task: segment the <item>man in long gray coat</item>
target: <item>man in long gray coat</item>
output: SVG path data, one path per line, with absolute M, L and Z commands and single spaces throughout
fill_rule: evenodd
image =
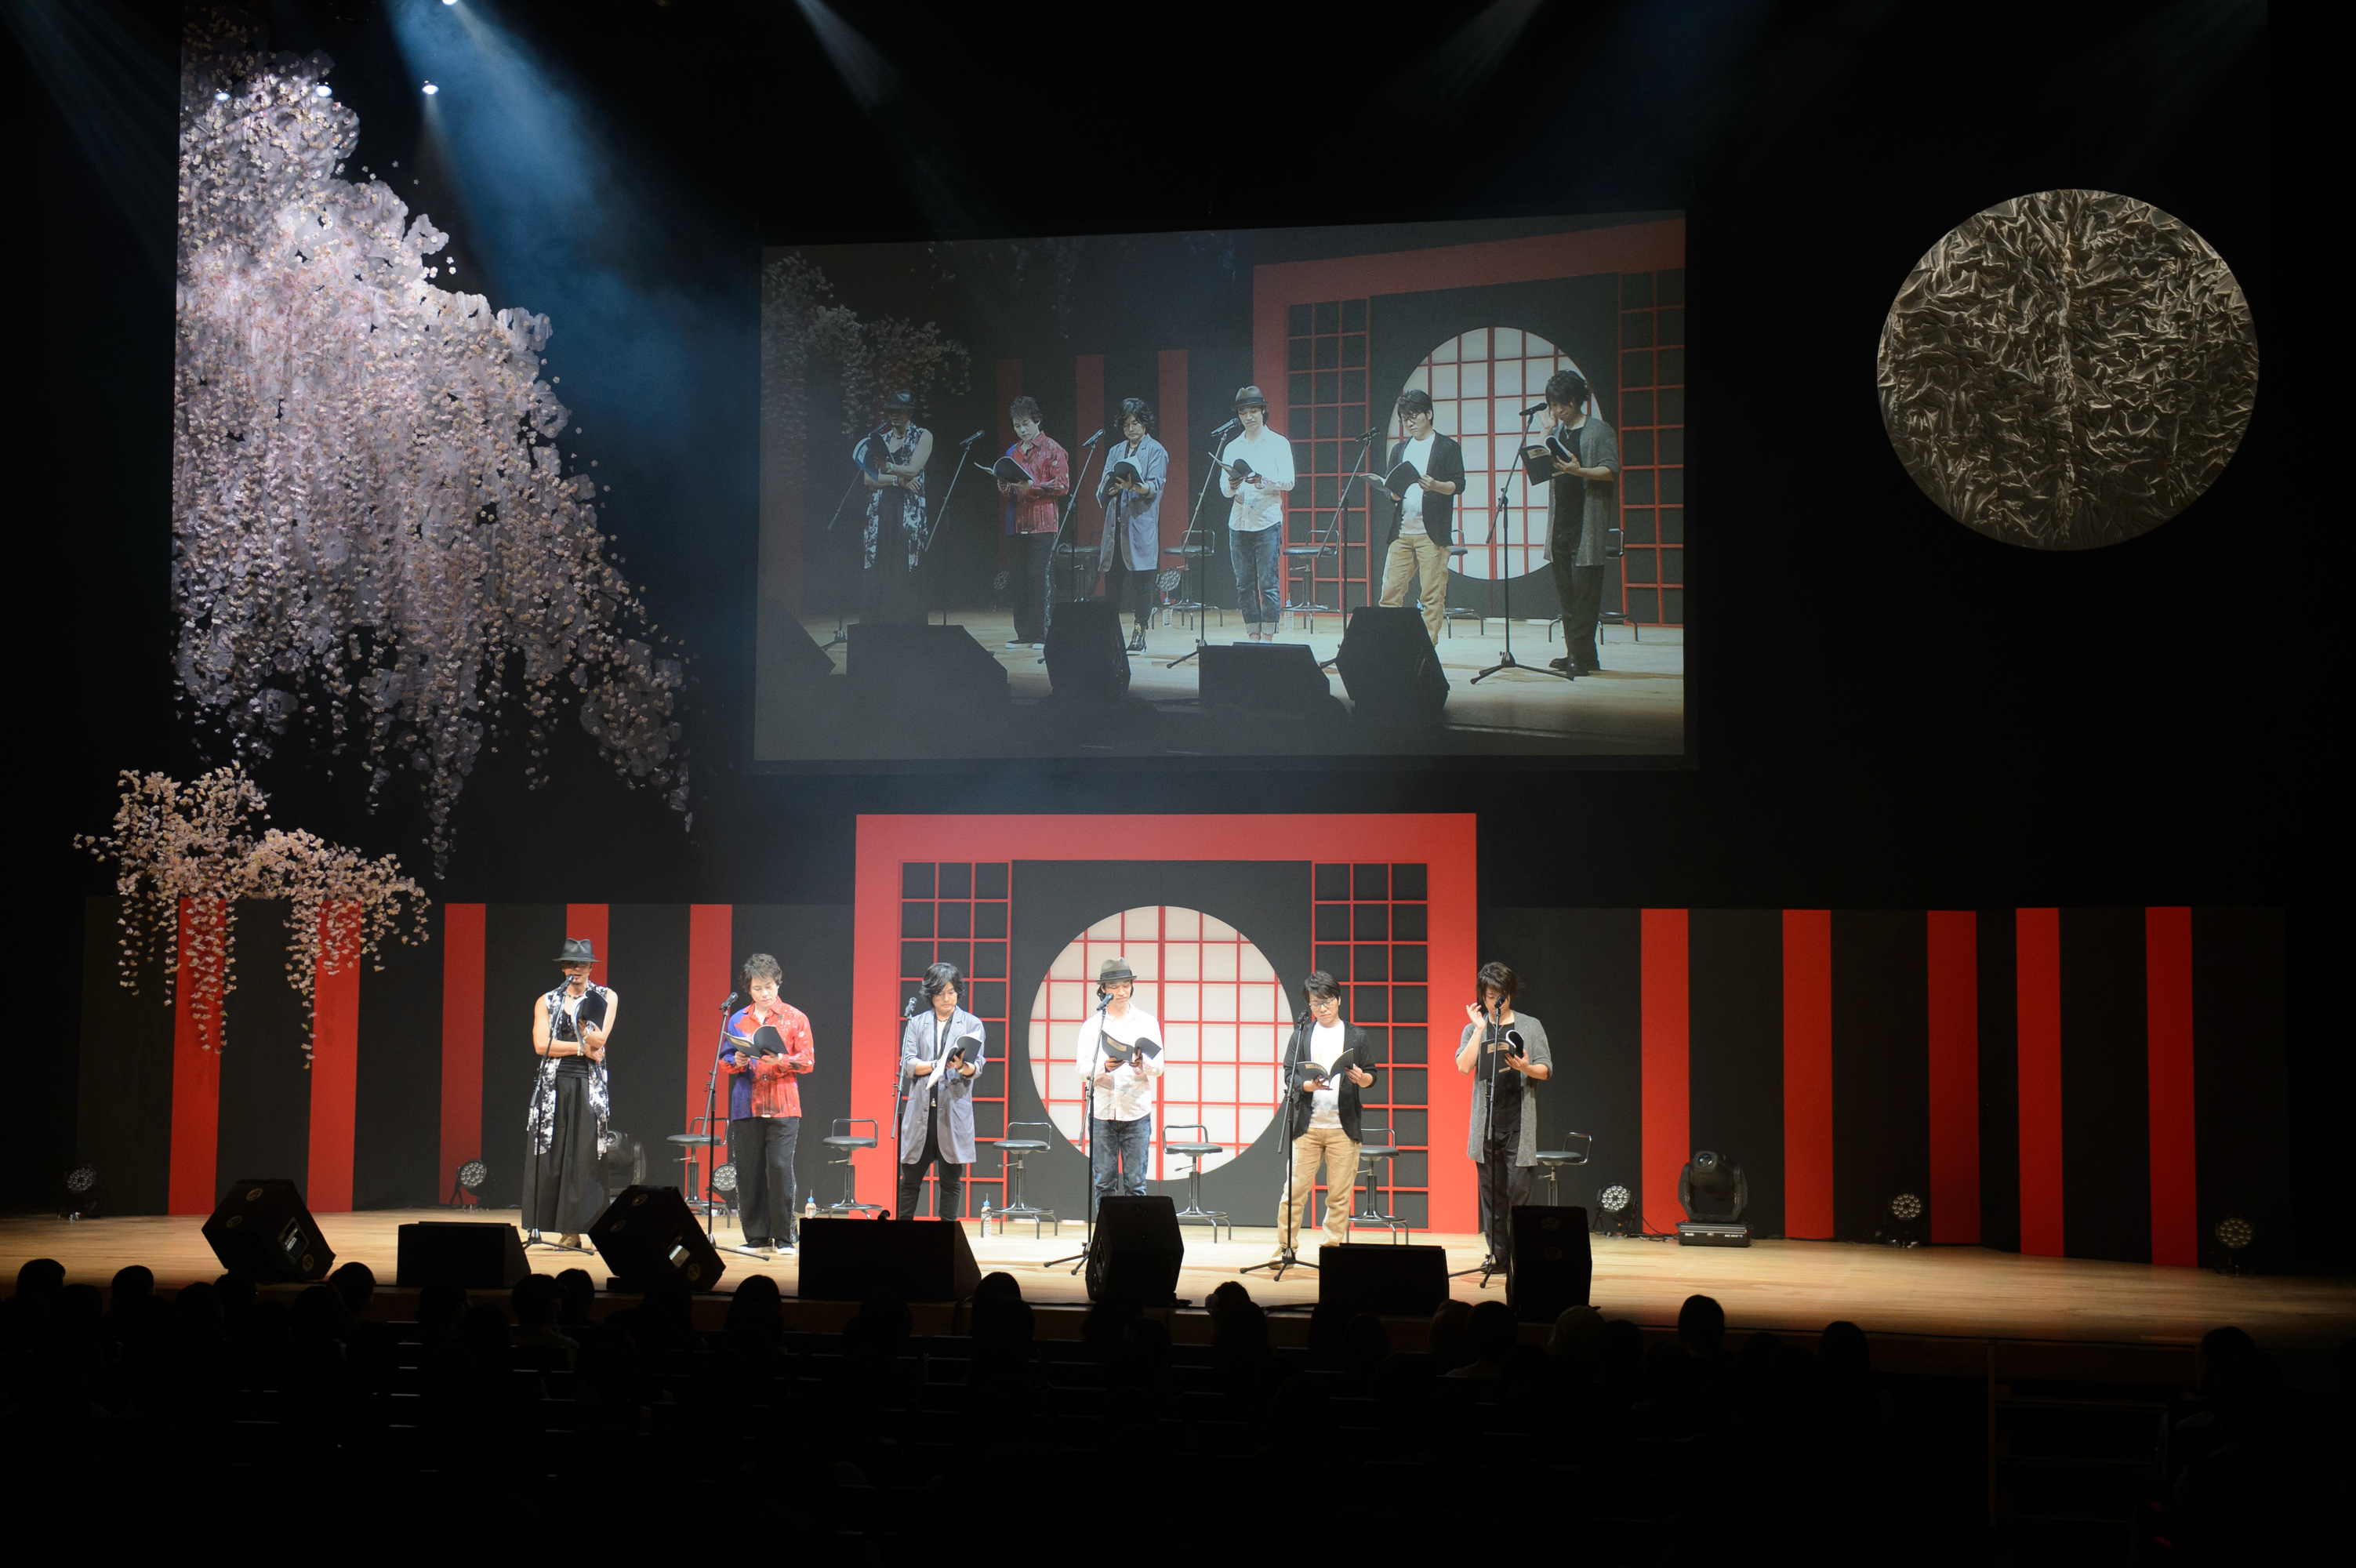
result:
M 899 1121 L 900 1172 L 896 1214 L 913 1219 L 928 1168 L 937 1164 L 940 1187 L 937 1219 L 960 1219 L 964 1175 L 976 1155 L 971 1100 L 975 1080 L 986 1059 L 986 1038 L 982 1022 L 958 1005 L 962 976 L 953 964 L 935 963 L 926 972 L 922 989 L 930 1007 L 910 1017 L 904 1030 L 899 1072 L 905 1096 Z
M 1549 509 L 1548 554 L 1562 603 L 1566 655 L 1550 660 L 1551 667 L 1575 678 L 1598 671 L 1598 628 L 1608 570 L 1607 534 L 1614 524 L 1621 460 L 1613 427 L 1590 408 L 1590 385 L 1574 371 L 1564 370 L 1551 375 L 1545 391 L 1552 430 L 1580 459 L 1575 463 L 1555 458 Z
M 1098 496 L 1106 511 L 1099 548 L 1099 571 L 1105 575 L 1105 596 L 1119 611 L 1126 583 L 1135 618 L 1129 651 L 1141 652 L 1154 610 L 1155 581 L 1161 568 L 1159 509 L 1166 482 L 1169 456 L 1151 432 L 1154 414 L 1143 399 L 1132 397 L 1121 403 L 1120 417 L 1123 440 L 1109 452 Z

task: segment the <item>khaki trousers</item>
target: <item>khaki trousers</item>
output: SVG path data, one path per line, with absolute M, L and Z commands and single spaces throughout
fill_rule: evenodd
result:
M 1405 605 L 1410 579 L 1419 577 L 1418 599 L 1430 637 L 1437 646 L 1442 628 L 1448 577 L 1449 549 L 1425 536 L 1402 533 L 1391 542 L 1386 556 L 1380 603 L 1387 607 Z
M 1336 1245 L 1346 1241 L 1358 1173 L 1360 1144 L 1351 1140 L 1341 1127 L 1311 1128 L 1294 1141 L 1290 1209 L 1286 1208 L 1280 1194 L 1279 1248 L 1293 1248 L 1316 1183 L 1319 1165 L 1323 1162 L 1327 1193 L 1324 1227 L 1327 1238 Z

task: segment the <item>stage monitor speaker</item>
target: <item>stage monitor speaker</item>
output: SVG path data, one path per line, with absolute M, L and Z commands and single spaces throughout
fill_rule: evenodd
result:
M 201 1230 L 225 1269 L 245 1272 L 260 1282 L 320 1280 L 330 1271 L 335 1258 L 291 1178 L 241 1178 L 230 1185 Z
M 798 618 L 779 607 L 764 613 L 774 618 L 774 628 L 764 640 L 767 642 L 771 660 L 765 668 L 797 688 L 830 680 L 835 673 L 831 658 Z
M 1087 1255 L 1086 1283 L 1090 1300 L 1116 1292 L 1127 1294 L 1143 1307 L 1172 1305 L 1184 1250 L 1173 1197 L 1109 1197 L 1099 1199 L 1096 1222 Z
M 877 1294 L 891 1294 L 905 1302 L 953 1302 L 970 1296 L 980 1283 L 980 1272 L 962 1226 L 957 1223 L 809 1218 L 799 1228 L 798 1295 L 803 1299 L 861 1301 Z
M 1512 1208 L 1510 1250 L 1507 1261 L 1506 1298 L 1521 1322 L 1551 1322 L 1569 1307 L 1590 1304 L 1592 1268 L 1587 1210 L 1580 1207 L 1525 1206 Z
M 1062 699 L 1104 703 L 1117 703 L 1128 694 L 1131 676 L 1128 654 L 1120 633 L 1119 605 L 1107 599 L 1098 598 L 1054 604 L 1044 653 L 1052 694 Z
M 677 1187 L 633 1186 L 616 1194 L 590 1229 L 589 1238 L 621 1288 L 641 1292 L 661 1283 L 680 1283 L 694 1291 L 712 1291 L 726 1269 Z
M 397 1286 L 412 1288 L 446 1281 L 470 1290 L 499 1290 L 510 1288 L 530 1271 L 517 1227 L 511 1223 L 426 1221 L 400 1225 L 397 1233 Z
M 1007 704 L 1007 670 L 961 626 L 911 625 L 860 622 L 849 628 L 847 677 L 852 689 L 880 722 L 916 713 L 957 712 Z
M 1254 711 L 1286 714 L 1330 713 L 1334 706 L 1330 682 L 1306 643 L 1206 645 L 1200 650 L 1199 700 L 1204 706 L 1227 706 Z
M 1358 716 L 1389 723 L 1430 723 L 1439 720 L 1451 687 L 1419 612 L 1415 607 L 1361 606 L 1352 612 L 1335 662 Z
M 1429 1317 L 1449 1298 L 1447 1251 L 1440 1246 L 1351 1243 L 1320 1245 L 1317 1254 L 1319 1305 L 1334 1305 L 1345 1314 L 1369 1313 L 1380 1316 Z

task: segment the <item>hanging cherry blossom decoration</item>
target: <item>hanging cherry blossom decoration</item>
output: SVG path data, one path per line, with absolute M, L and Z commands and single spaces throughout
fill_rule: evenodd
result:
M 77 836 L 76 843 L 114 868 L 120 907 L 120 983 L 135 993 L 140 974 L 151 963 L 160 968 L 167 1004 L 184 970 L 189 978 L 188 1006 L 199 1040 L 213 1047 L 222 1040 L 222 1011 L 234 983 L 234 931 L 241 899 L 284 899 L 288 905 L 286 980 L 304 1003 L 305 1058 L 316 977 L 379 958 L 388 934 L 408 943 L 424 940 L 427 898 L 391 854 L 373 860 L 306 832 L 262 828 L 268 799 L 234 764 L 183 784 L 166 775 L 124 772 L 112 834 Z
M 543 782 L 553 725 L 574 718 L 631 786 L 659 789 L 684 813 L 689 774 L 673 705 L 685 682 L 681 650 L 652 627 L 598 528 L 594 483 L 558 446 L 571 416 L 541 372 L 549 318 L 436 285 L 444 236 L 379 180 L 338 177 L 358 139 L 358 117 L 329 93 L 326 55 L 262 57 L 244 36 L 192 24 L 185 41 L 180 131 L 173 590 L 180 624 L 177 679 L 187 701 L 238 757 L 268 757 L 277 738 L 310 727 L 335 757 L 357 747 L 370 770 L 369 802 L 404 776 L 423 792 L 436 868 L 447 863 L 451 809 L 510 702 L 522 711 L 533 783 Z

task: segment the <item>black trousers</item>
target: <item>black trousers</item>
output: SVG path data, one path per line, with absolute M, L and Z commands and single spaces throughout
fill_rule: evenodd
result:
M 1047 596 L 1047 573 L 1055 536 L 1053 532 L 1017 534 L 1012 569 L 1014 575 L 1014 640 L 1033 644 L 1044 640 Z
M 1154 615 L 1157 569 L 1134 569 L 1126 564 L 1123 552 L 1117 550 L 1105 575 L 1104 597 L 1118 610 L 1126 603 L 1132 611 L 1136 628 L 1145 629 Z
M 1502 1262 L 1509 1259 L 1511 1247 L 1511 1209 L 1527 1203 L 1533 1170 L 1516 1164 L 1518 1134 L 1508 1140 L 1485 1140 L 1479 1175 L 1480 1222 L 1492 1256 Z
M 939 1176 L 939 1204 L 935 1218 L 954 1219 L 961 1217 L 962 1188 L 967 1165 L 941 1157 L 936 1128 L 928 1117 L 926 1144 L 914 1161 L 901 1164 L 895 1216 L 902 1219 L 914 1219 L 928 1166 L 937 1164 Z
M 1601 599 L 1608 570 L 1607 566 L 1563 566 L 1558 555 L 1556 581 L 1561 602 L 1566 651 L 1573 671 L 1593 671 L 1600 668 L 1597 640 Z
M 798 1197 L 795 1161 L 800 1117 L 751 1117 L 730 1120 L 728 1154 L 737 1174 L 736 1203 L 745 1244 L 792 1244 L 796 1232 L 796 1211 Z
M 554 1112 L 550 1146 L 544 1151 L 527 1150 L 521 1206 L 523 1228 L 529 1230 L 575 1234 L 587 1230 L 603 1210 L 607 1197 L 601 1181 L 596 1119 L 590 1100 L 590 1075 L 559 1070 L 554 1077 Z

